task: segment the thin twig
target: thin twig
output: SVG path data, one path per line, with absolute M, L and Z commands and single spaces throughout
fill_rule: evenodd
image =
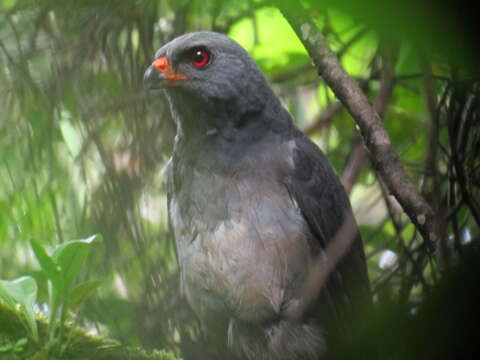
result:
M 335 102 L 328 107 L 324 110 L 317 116 L 316 116 L 314 120 L 305 125 L 302 129 L 303 133 L 307 135 L 311 135 L 314 132 L 321 126 L 328 125 L 335 116 L 343 109 L 343 105 L 339 102 Z

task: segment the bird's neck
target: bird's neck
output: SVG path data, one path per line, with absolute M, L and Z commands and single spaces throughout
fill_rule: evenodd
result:
M 246 106 L 242 103 L 225 101 L 219 102 L 207 102 L 194 97 L 187 98 L 184 94 L 169 96 L 171 109 L 177 128 L 177 133 L 175 141 L 175 152 L 204 152 L 210 148 L 220 152 L 231 151 L 236 152 L 237 150 L 244 149 L 251 144 L 259 141 L 265 137 L 269 137 L 273 134 L 281 134 L 289 131 L 293 125 L 287 112 L 282 107 L 279 102 L 261 104 L 254 106 Z

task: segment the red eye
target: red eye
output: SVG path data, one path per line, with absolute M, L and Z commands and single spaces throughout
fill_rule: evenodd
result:
M 195 67 L 201 68 L 205 66 L 209 63 L 210 57 L 210 53 L 205 49 L 198 49 L 194 50 L 193 55 L 192 62 Z

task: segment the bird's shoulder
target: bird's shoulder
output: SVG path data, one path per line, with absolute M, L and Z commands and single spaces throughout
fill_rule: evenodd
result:
M 334 169 L 325 155 L 312 141 L 298 131 L 294 133 L 291 157 L 292 167 L 286 176 L 284 182 L 290 194 L 298 205 L 313 234 L 324 248 L 329 240 L 333 237 L 343 222 L 345 213 L 351 213 L 349 201 L 344 189 Z

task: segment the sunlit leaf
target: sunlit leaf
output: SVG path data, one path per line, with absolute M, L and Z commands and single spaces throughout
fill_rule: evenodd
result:
M 18 0 L 3 0 L 0 2 L 0 6 L 1 6 L 6 9 L 10 9 L 14 7 L 16 5 L 17 1 Z
M 66 242 L 56 247 L 52 255 L 52 256 L 59 268 L 65 283 L 65 289 L 68 290 L 72 286 L 73 282 L 78 275 L 84 263 L 93 242 L 97 237 L 97 235 L 93 235 L 88 238 L 80 240 L 74 240 Z
M 229 34 L 232 37 L 248 50 L 255 59 L 261 66 L 266 71 L 283 66 L 290 65 L 294 65 L 289 61 L 293 53 L 302 60 L 297 63 L 308 62 L 309 60 L 303 45 L 279 11 L 275 8 L 263 8 L 255 12 L 257 33 L 255 33 L 255 28 L 251 18 L 245 18 L 233 26 Z M 258 38 L 258 43 L 254 42 Z

